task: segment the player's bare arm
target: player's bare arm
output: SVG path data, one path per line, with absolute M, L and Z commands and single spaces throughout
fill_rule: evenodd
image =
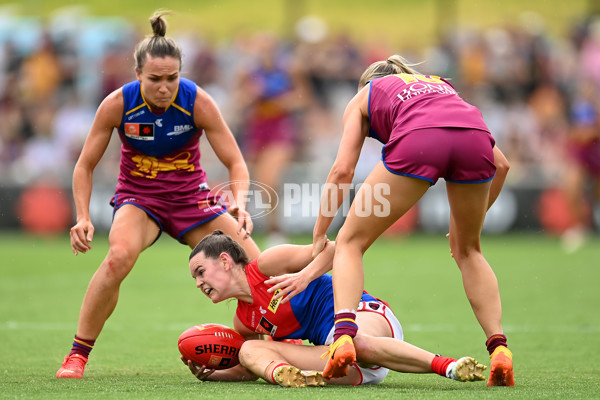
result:
M 494 155 L 494 163 L 496 167 L 496 172 L 491 185 L 490 189 L 490 193 L 488 205 L 488 209 L 491 207 L 499 195 L 504 184 L 510 165 L 508 161 L 500 149 L 495 145 L 493 149 Z
M 105 152 L 110 140 L 113 130 L 119 125 L 124 106 L 121 89 L 108 95 L 100 105 L 79 158 L 75 166 L 73 176 L 73 193 L 76 212 L 76 224 L 72 227 L 70 232 L 72 249 L 76 255 L 80 252 L 84 253 L 91 249 L 90 243 L 93 238 L 94 228 L 89 215 L 89 205 L 93 183 L 93 171 Z
M 344 113 L 343 122 L 343 133 L 336 159 L 328 175 L 321 199 L 321 209 L 313 231 L 313 257 L 321 251 L 326 243 L 326 232 L 335 216 L 335 212 L 343 202 L 345 194 L 344 186 L 351 183 L 354 176 L 354 170 L 359 158 L 363 144 L 368 132 L 368 121 L 366 111 L 366 106 L 368 91 L 363 89 L 350 101 Z
M 268 275 L 272 277 L 264 282 L 274 286 L 267 290 L 270 294 L 279 291 L 274 297 L 274 301 L 282 297 L 282 305 L 298 294 L 305 290 L 310 283 L 315 279 L 331 270 L 335 248 L 335 243 L 328 241 L 324 250 L 319 253 L 313 260 L 312 257 L 312 246 L 293 246 L 300 247 L 298 254 L 302 259 L 293 260 L 289 257 L 286 257 L 285 246 L 277 246 L 264 252 L 270 259 L 271 265 L 267 264 L 267 268 L 272 268 L 272 272 L 276 272 L 278 264 L 288 265 L 290 271 L 286 273 L 281 272 Z M 262 270 L 259 257 L 258 267 Z M 297 262 L 286 264 L 288 260 Z M 271 250 L 277 253 L 268 254 Z M 308 259 L 304 253 L 308 253 Z M 277 263 L 278 259 L 281 263 Z M 283 271 L 282 267 L 279 271 Z

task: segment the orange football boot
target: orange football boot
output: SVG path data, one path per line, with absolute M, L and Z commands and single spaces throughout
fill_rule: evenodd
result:
M 498 346 L 490 356 L 491 362 L 490 371 L 490 375 L 487 382 L 487 386 L 514 386 L 515 382 L 514 380 L 513 367 L 512 354 L 510 350 L 504 346 Z
M 88 358 L 85 357 L 76 353 L 69 356 L 65 356 L 64 362 L 62 364 L 61 368 L 57 371 L 56 376 L 58 378 L 72 378 L 79 379 L 83 378 L 84 371 Z
M 346 376 L 348 372 L 348 366 L 356 362 L 356 352 L 352 338 L 348 335 L 343 335 L 337 339 L 321 357 L 323 359 L 327 357 L 328 358 L 327 363 L 323 372 L 323 377 L 328 379 Z

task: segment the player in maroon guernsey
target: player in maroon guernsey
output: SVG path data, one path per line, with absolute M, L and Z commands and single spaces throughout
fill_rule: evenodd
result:
M 343 136 L 323 194 L 320 213 L 312 234 L 316 253 L 326 244 L 326 232 L 344 198 L 343 187 L 351 183 L 365 137 L 371 137 L 383 143 L 382 159 L 373 169 L 356 195 L 348 215 L 338 235 L 333 269 L 336 318 L 335 341 L 330 348 L 329 362 L 324 372 L 325 377 L 343 376 L 356 357 L 352 339 L 356 332 L 355 314 L 364 285 L 362 258 L 364 253 L 381 234 L 410 209 L 439 178 L 445 179 L 450 209 L 449 237 L 451 252 L 462 274 L 463 285 L 474 312 L 487 338 L 486 344 L 491 358 L 489 386 L 514 385 L 512 355 L 507 346 L 501 323 L 501 301 L 496 276 L 481 252 L 480 237 L 486 212 L 498 196 L 508 170 L 508 162 L 497 147 L 478 109 L 462 100 L 450 82 L 435 76 L 421 75 L 404 62 L 402 57 L 396 55 L 370 65 L 360 79 L 358 92 L 348 104 L 343 117 Z
M 115 129 L 122 143 L 119 180 L 112 203 L 114 207 L 113 222 L 110 230 L 108 253 L 89 283 L 80 312 L 76 335 L 70 352 L 56 374 L 58 378 L 82 378 L 89 354 L 104 325 L 116 306 L 121 283 L 132 269 L 140 253 L 152 245 L 163 231 L 192 248 L 206 235 L 218 228 L 236 238 L 253 258 L 259 254 L 259 249 L 250 237 L 252 222 L 245 208 L 245 199 L 249 183 L 248 169 L 236 142 L 216 104 L 208 94 L 191 81 L 180 77 L 182 57 L 181 48 L 171 39 L 165 37 L 166 25 L 164 13 L 157 12 L 150 20 L 154 34 L 138 43 L 134 55 L 137 79 L 108 95 L 100 105 L 73 174 L 73 193 L 78 221 L 70 230 L 72 250 L 76 254 L 90 251 L 94 230 L 89 212 L 94 170 L 104 153 Z M 228 170 L 232 198 L 227 206 L 210 193 L 205 172 L 200 165 L 199 138 L 203 133 L 219 159 Z

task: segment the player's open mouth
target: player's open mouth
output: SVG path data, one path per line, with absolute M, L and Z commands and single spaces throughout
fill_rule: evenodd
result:
M 205 295 L 209 296 L 213 289 L 208 287 L 207 287 L 203 289 L 203 291 L 205 294 Z

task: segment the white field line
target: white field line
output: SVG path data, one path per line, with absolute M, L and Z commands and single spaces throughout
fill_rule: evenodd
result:
M 560 333 L 600 333 L 600 325 L 575 326 L 571 325 L 559 325 L 553 324 L 541 325 L 504 325 L 504 331 L 508 333 L 541 333 L 545 332 Z M 0 321 L 0 331 L 19 331 L 23 330 L 46 331 L 74 331 L 76 328 L 76 321 L 70 322 L 45 322 L 23 321 Z M 432 325 L 416 324 L 403 325 L 403 332 L 480 332 L 480 327 L 475 324 L 468 326 L 463 325 L 437 324 Z M 181 332 L 194 325 L 194 321 L 189 323 L 149 324 L 143 327 L 155 331 Z M 105 328 L 108 331 L 120 331 L 131 330 L 131 326 L 119 324 L 114 324 L 109 322 Z

